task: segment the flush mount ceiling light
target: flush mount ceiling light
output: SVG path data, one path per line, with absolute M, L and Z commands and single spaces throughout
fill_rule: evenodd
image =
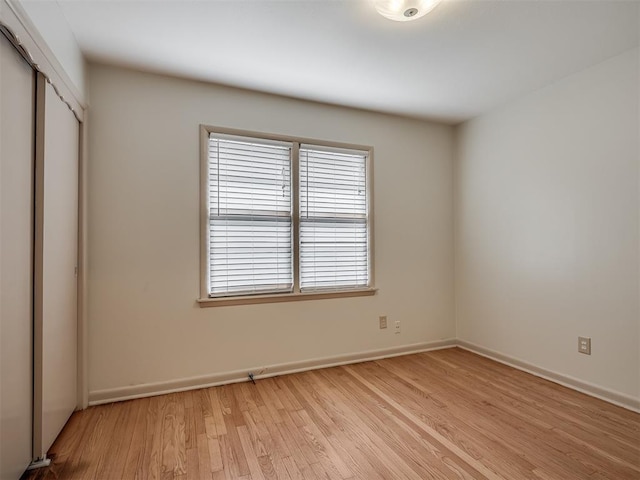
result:
M 435 8 L 439 4 L 441 0 L 375 0 L 375 8 L 382 16 L 395 21 L 407 21 L 416 19 L 425 15 Z

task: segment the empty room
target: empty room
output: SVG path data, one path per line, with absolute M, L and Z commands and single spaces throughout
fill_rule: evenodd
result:
M 640 1 L 627 0 L 0 0 L 0 480 L 206 480 L 640 479 Z

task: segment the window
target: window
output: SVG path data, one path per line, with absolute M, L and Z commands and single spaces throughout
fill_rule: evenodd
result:
M 330 145 L 324 142 L 202 127 L 203 166 L 202 171 L 203 247 L 201 304 L 231 304 L 373 294 L 371 199 L 371 148 L 338 144 Z
M 342 153 L 303 145 L 299 152 L 300 190 L 300 291 L 308 289 L 363 287 L 368 286 L 368 218 L 366 172 L 367 153 L 363 152 L 353 153 Z
M 287 145 L 272 144 L 248 139 L 239 140 L 216 136 L 209 136 L 209 292 L 211 296 L 285 292 L 290 292 L 293 287 L 292 258 L 291 148 Z

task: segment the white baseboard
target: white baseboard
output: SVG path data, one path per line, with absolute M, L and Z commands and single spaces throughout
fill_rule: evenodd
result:
M 265 378 L 311 370 L 380 359 L 446 348 L 456 347 L 456 339 L 439 340 L 402 346 L 327 357 L 247 369 L 153 383 L 93 391 L 89 392 L 89 406 L 164 394 L 203 388 L 225 384 L 235 383 L 248 381 L 248 375 L 251 371 L 256 379 Z
M 640 413 L 640 399 L 614 391 L 553 371 L 535 365 L 464 340 L 449 339 L 437 341 L 420 343 L 388 348 L 280 364 L 195 377 L 177 379 L 164 382 L 150 383 L 89 392 L 89 402 L 90 406 L 215 386 L 248 381 L 249 372 L 255 373 L 253 378 L 257 379 L 289 374 L 312 370 L 381 359 L 459 346 L 458 347 L 564 386 L 622 407 Z
M 552 371 L 484 347 L 482 347 L 473 343 L 458 339 L 456 343 L 459 347 L 469 351 L 526 372 L 572 389 L 603 400 L 630 410 L 640 413 L 640 399 L 614 391 L 556 372 Z

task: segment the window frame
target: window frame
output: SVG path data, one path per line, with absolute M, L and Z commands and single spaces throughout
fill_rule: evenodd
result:
M 202 124 L 200 128 L 200 295 L 196 302 L 202 307 L 239 305 L 296 301 L 304 300 L 368 296 L 375 294 L 374 242 L 373 151 L 373 147 L 368 146 L 327 141 L 303 137 L 291 136 L 213 126 Z M 289 293 L 247 294 L 234 296 L 210 297 L 208 290 L 208 276 L 209 194 L 208 170 L 209 154 L 209 135 L 214 134 L 253 138 L 271 141 L 291 143 L 291 175 L 292 213 L 293 291 Z M 301 144 L 345 151 L 367 152 L 366 167 L 367 201 L 368 271 L 369 282 L 366 287 L 324 290 L 305 292 L 300 292 L 300 258 L 299 231 L 300 227 L 299 176 L 299 152 Z

